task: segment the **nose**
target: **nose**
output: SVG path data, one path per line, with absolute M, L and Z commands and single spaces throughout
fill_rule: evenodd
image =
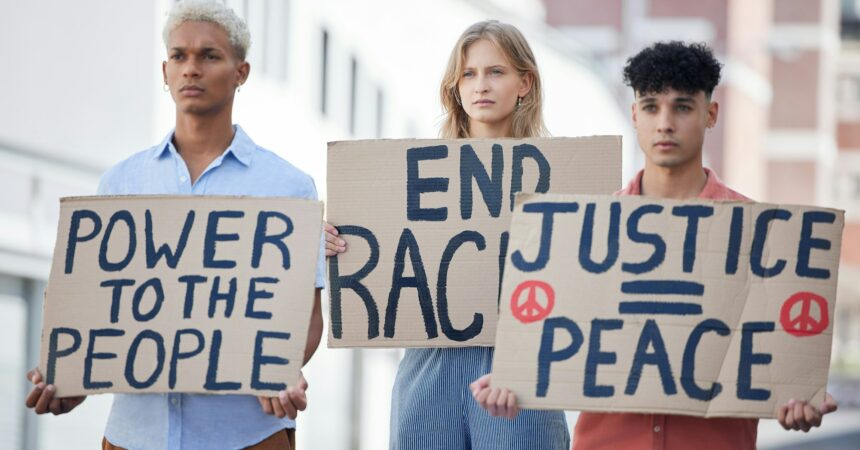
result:
M 182 66 L 182 72 L 183 78 L 199 78 L 201 73 L 198 65 L 194 58 L 188 58 L 187 62 Z
M 671 112 L 664 109 L 658 116 L 657 121 L 657 131 L 664 134 L 670 134 L 674 132 L 674 119 Z
M 476 78 L 474 87 L 475 93 L 479 93 L 479 94 L 488 92 L 489 88 L 489 84 L 487 78 L 483 75 L 478 75 Z

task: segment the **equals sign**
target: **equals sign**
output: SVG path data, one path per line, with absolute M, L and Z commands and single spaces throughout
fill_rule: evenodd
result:
M 704 285 L 694 282 L 671 280 L 639 280 L 637 281 L 629 281 L 621 283 L 621 292 L 625 294 L 644 295 L 663 295 L 704 296 Z M 620 301 L 619 306 L 619 314 L 652 314 L 675 315 L 699 315 L 703 313 L 700 303 L 684 302 L 649 301 Z

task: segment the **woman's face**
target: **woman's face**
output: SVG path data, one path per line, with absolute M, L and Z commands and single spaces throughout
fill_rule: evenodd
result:
M 497 129 L 506 125 L 509 130 L 518 97 L 524 97 L 529 91 L 531 86 L 530 77 L 522 76 L 515 70 L 502 52 L 489 40 L 480 39 L 469 46 L 466 50 L 464 66 L 457 86 L 462 106 L 470 120 L 470 124 Z

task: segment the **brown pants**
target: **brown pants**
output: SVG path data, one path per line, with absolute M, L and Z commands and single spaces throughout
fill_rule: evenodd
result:
M 246 450 L 293 450 L 295 447 L 295 429 L 285 429 L 275 433 L 257 444 L 247 447 Z M 120 447 L 115 446 L 105 439 L 107 438 L 103 438 L 102 445 L 102 450 L 125 450 Z

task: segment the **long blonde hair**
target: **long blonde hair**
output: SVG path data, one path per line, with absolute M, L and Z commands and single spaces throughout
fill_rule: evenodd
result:
M 456 43 L 449 58 L 448 65 L 442 80 L 440 90 L 441 101 L 444 112 L 444 118 L 440 133 L 444 139 L 469 138 L 469 118 L 460 102 L 458 85 L 462 74 L 466 52 L 469 46 L 480 39 L 486 39 L 491 42 L 503 53 L 520 76 L 532 75 L 531 89 L 514 111 L 510 137 L 517 138 L 539 137 L 548 135 L 542 116 L 542 94 L 540 78 L 535 58 L 525 38 L 515 26 L 494 20 L 489 20 L 476 23 L 467 28 Z

